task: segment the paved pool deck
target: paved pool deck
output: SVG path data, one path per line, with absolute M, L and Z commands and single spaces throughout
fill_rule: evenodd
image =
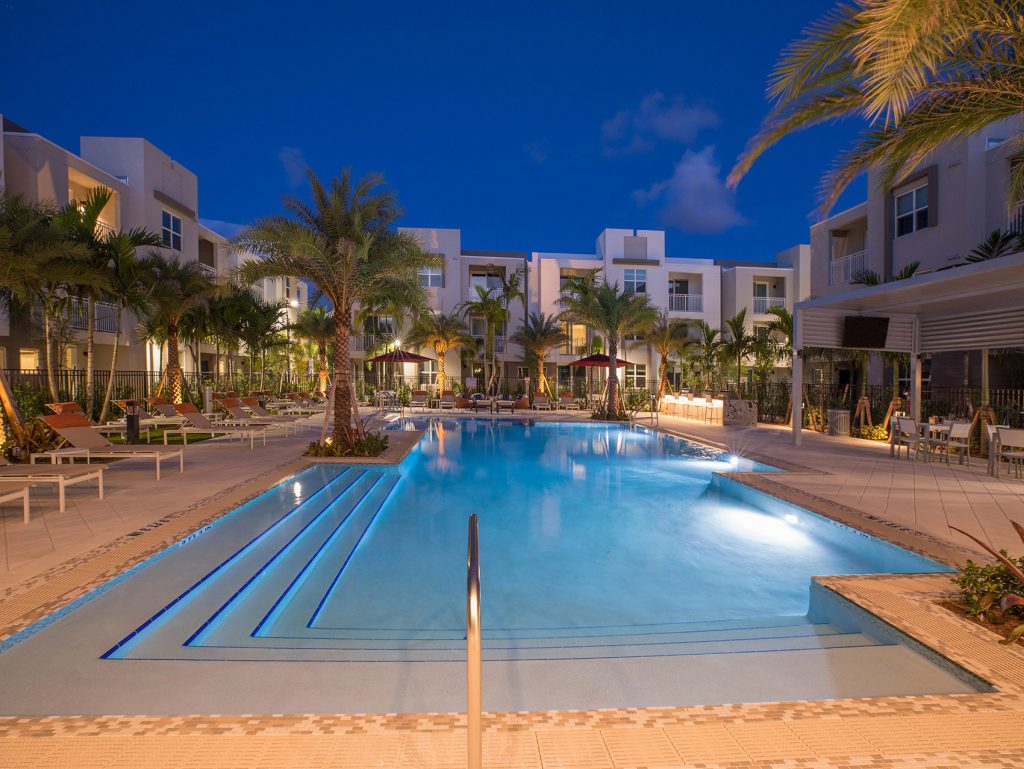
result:
M 1024 650 L 999 645 L 992 634 L 942 609 L 936 602 L 949 588 L 945 576 L 830 578 L 824 584 L 994 685 L 996 693 L 982 694 L 675 708 L 488 714 L 485 720 L 485 766 L 565 768 L 803 767 L 1017 767 L 1024 758 Z M 101 501 L 85 486 L 70 489 L 67 513 L 57 513 L 55 497 L 44 488 L 33 496 L 33 521 L 25 527 L 15 505 L 3 505 L 0 572 L 0 640 L 191 532 L 306 464 L 299 456 L 310 435 L 271 439 L 266 449 L 205 443 L 189 447 L 184 477 L 170 471 L 156 483 L 150 465 L 122 463 L 107 471 L 107 496 Z M 372 714 L 129 716 L 0 717 L 0 767 L 454 767 L 464 766 L 465 726 L 458 713 Z M 788 430 L 774 427 L 726 428 L 663 417 L 660 427 L 783 467 L 782 474 L 743 474 L 742 480 L 832 515 L 851 520 L 949 560 L 961 560 L 972 553 L 948 525 L 979 532 L 991 544 L 1022 552 L 1008 520 L 1024 520 L 1024 481 L 988 478 L 981 460 L 973 468 L 890 459 L 886 445 L 806 434 L 803 447 L 792 447 Z

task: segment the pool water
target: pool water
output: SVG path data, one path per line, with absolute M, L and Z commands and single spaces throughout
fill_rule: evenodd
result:
M 699 653 L 737 642 L 745 650 L 873 644 L 858 633 L 843 632 L 808 614 L 812 575 L 947 571 L 945 566 L 790 505 L 762 505 L 711 481 L 715 472 L 771 468 L 643 428 L 612 424 L 430 419 L 397 422 L 395 429 L 426 429 L 423 438 L 399 467 L 316 465 L 236 511 L 184 548 L 213 548 L 202 540 L 217 538 L 221 555 L 172 601 L 107 651 L 106 658 L 205 659 L 446 660 L 463 654 L 467 518 L 479 514 L 485 648 L 494 660 Z

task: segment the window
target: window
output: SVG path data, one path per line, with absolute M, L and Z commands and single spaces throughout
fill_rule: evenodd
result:
M 442 269 L 439 267 L 430 267 L 419 270 L 419 285 L 424 288 L 438 288 L 442 287 Z
M 670 295 L 685 295 L 689 294 L 689 281 L 686 279 L 671 279 L 668 285 Z
M 438 371 L 438 363 L 435 359 L 419 363 L 419 383 L 421 386 L 434 384 L 436 380 Z
M 565 338 L 561 350 L 562 354 L 577 355 L 584 355 L 588 354 L 587 335 L 587 327 L 582 324 L 572 324 L 565 321 L 562 328 Z
M 22 348 L 19 352 L 19 367 L 21 371 L 34 371 L 39 369 L 39 351 L 31 348 Z
M 5 347 L 0 347 L 0 369 L 5 369 L 7 366 L 7 362 L 6 357 L 7 351 Z
M 177 251 L 182 251 L 182 222 L 180 218 L 163 209 L 162 216 L 162 235 L 163 245 Z
M 487 323 L 485 319 L 480 317 L 472 317 L 470 320 L 470 329 L 471 335 L 479 339 L 486 337 Z
M 624 289 L 627 293 L 646 294 L 647 285 L 646 284 L 646 269 L 624 269 Z
M 500 290 L 502 286 L 502 279 L 501 275 L 491 272 L 472 272 L 470 275 L 470 287 L 479 286 L 485 289 L 489 289 Z
M 766 298 L 768 295 L 768 284 L 765 282 L 754 282 L 753 287 L 753 296 L 756 298 Z
M 924 184 L 907 192 L 895 196 L 895 232 L 897 238 L 915 232 L 928 226 L 928 185 Z
M 767 339 L 770 335 L 770 327 L 766 324 L 755 323 L 753 326 L 754 337 L 760 340 Z
M 286 299 L 291 299 L 291 291 L 292 287 L 291 278 L 292 277 L 286 276 L 283 278 L 284 290 L 284 294 Z
M 632 388 L 642 389 L 646 387 L 647 377 L 647 368 L 646 364 L 638 364 L 636 365 L 629 365 L 625 367 L 625 387 Z

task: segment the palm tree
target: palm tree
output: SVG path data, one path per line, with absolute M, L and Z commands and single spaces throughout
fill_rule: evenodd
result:
M 103 226 L 100 219 L 104 210 L 113 198 L 113 193 L 105 187 L 98 187 L 91 190 L 83 201 L 72 201 L 59 209 L 54 218 L 55 224 L 64 231 L 68 239 L 83 246 L 87 253 L 87 262 L 98 273 L 109 273 L 115 258 L 114 249 L 120 249 L 119 259 L 130 249 L 132 259 L 137 248 L 162 246 L 161 236 L 141 228 L 115 231 Z M 85 412 L 92 416 L 95 396 L 94 385 L 96 316 L 95 302 L 110 298 L 111 294 L 92 285 L 83 285 L 75 293 L 84 306 L 86 317 L 86 372 L 85 379 L 86 395 Z
M 499 298 L 505 309 L 505 319 L 507 323 L 511 316 L 510 307 L 513 301 L 517 299 L 521 301 L 524 313 L 526 315 L 528 308 L 527 296 L 524 289 L 525 273 L 525 267 L 519 267 L 514 270 L 506 277 L 503 273 L 500 278 Z M 502 346 L 499 385 L 504 381 L 506 362 L 505 358 L 508 347 L 507 342 Z
M 536 360 L 538 369 L 537 392 L 546 393 L 554 399 L 554 395 L 545 374 L 545 358 L 549 351 L 560 346 L 564 342 L 566 337 L 557 318 L 540 313 L 530 313 L 524 320 L 522 326 L 512 335 L 511 340 L 523 348 L 526 353 L 533 356 Z
M 356 308 L 388 296 L 404 306 L 418 307 L 425 304 L 425 292 L 419 285 L 418 270 L 442 263 L 439 256 L 424 252 L 416 236 L 391 229 L 401 213 L 394 193 L 379 190 L 383 179 L 374 174 L 353 183 L 348 170 L 326 186 L 307 168 L 312 198 L 311 205 L 289 195 L 283 203 L 288 214 L 264 218 L 244 230 L 235 242 L 265 258 L 247 262 L 240 271 L 247 285 L 267 277 L 294 276 L 307 280 L 333 305 L 335 324 L 333 439 L 345 448 L 351 448 L 364 434 L 351 377 L 349 343 Z
M 1017 233 L 1002 231 L 996 228 L 988 237 L 969 252 L 964 261 L 968 263 L 976 263 L 986 261 L 1024 250 L 1024 237 Z
M 1018 4 L 999 0 L 865 0 L 838 5 L 787 48 L 769 79 L 768 94 L 773 106 L 728 177 L 734 186 L 763 152 L 785 136 L 810 126 L 852 117 L 866 121 L 870 126 L 823 182 L 823 210 L 829 209 L 849 182 L 865 169 L 880 168 L 882 186 L 887 187 L 920 163 L 944 141 L 975 131 L 1000 119 L 1018 116 L 1024 103 L 1024 78 L 1019 64 L 1024 43 L 1024 27 Z M 1024 190 L 1024 164 L 1012 165 L 1009 198 L 1016 201 Z M 1024 148 L 1024 136 L 1011 138 L 1010 157 Z
M 669 387 L 668 374 L 668 368 L 669 358 L 672 354 L 681 353 L 684 348 L 696 343 L 696 339 L 690 337 L 687 324 L 679 319 L 670 319 L 667 311 L 663 310 L 655 323 L 645 331 L 645 339 L 660 356 L 659 369 L 659 381 L 657 393 L 657 398 L 659 402 Z
M 114 336 L 109 375 L 100 410 L 100 421 L 104 422 L 107 417 L 112 396 L 121 336 L 121 322 L 125 310 L 141 315 L 145 313 L 148 296 L 137 256 L 137 239 L 129 233 L 118 232 L 113 234 L 106 240 L 106 248 L 110 259 L 107 271 L 110 289 L 106 296 L 115 308 Z
M 752 353 L 755 341 L 755 337 L 747 331 L 745 322 L 746 308 L 742 308 L 734 317 L 726 319 L 725 324 L 730 336 L 724 342 L 724 352 L 735 358 L 737 365 L 737 380 L 736 389 L 737 395 L 741 394 L 742 382 L 742 360 Z
M 473 287 L 477 298 L 468 300 L 461 305 L 462 314 L 464 318 L 478 317 L 485 322 L 484 356 L 485 374 L 487 378 L 486 392 L 490 395 L 497 384 L 496 339 L 496 330 L 503 323 L 507 321 L 508 315 L 508 309 L 497 289 L 477 285 Z
M 428 346 L 433 348 L 437 362 L 437 370 L 435 385 L 438 397 L 448 389 L 448 384 L 445 366 L 445 356 L 448 351 L 474 345 L 474 341 L 459 314 L 456 310 L 448 314 L 431 311 L 424 313 L 415 319 L 406 337 L 409 344 L 418 348 Z
M 882 277 L 875 271 L 868 269 L 864 269 L 854 273 L 851 278 L 851 283 L 860 285 L 873 286 L 881 285 L 884 281 Z M 894 281 L 903 280 L 912 277 L 916 272 L 920 265 L 920 261 L 914 261 L 909 263 L 896 274 L 893 278 Z
M 768 309 L 768 313 L 774 317 L 767 327 L 770 334 L 775 336 L 779 355 L 791 361 L 793 353 L 794 325 L 793 314 L 783 306 L 776 306 Z
M 166 338 L 167 356 L 162 382 L 169 385 L 172 403 L 182 403 L 182 371 L 180 365 L 180 332 L 183 319 L 188 312 L 197 307 L 206 307 L 215 287 L 208 277 L 202 265 L 197 262 L 182 263 L 175 257 L 165 257 L 157 253 L 151 253 L 142 259 L 140 264 L 143 284 L 147 289 L 149 298 L 146 314 L 150 331 Z
M 251 390 L 257 361 L 260 360 L 260 388 L 263 389 L 266 370 L 266 356 L 269 349 L 286 343 L 281 338 L 281 313 L 286 304 L 267 302 L 249 289 L 244 289 L 237 292 L 238 302 L 242 309 L 239 337 L 245 345 L 249 358 L 249 371 L 248 382 Z
M 694 348 L 695 356 L 701 369 L 701 374 L 703 381 L 703 386 L 709 391 L 713 390 L 716 378 L 715 374 L 719 366 L 724 344 L 720 329 L 712 327 L 705 321 L 701 320 L 697 326 L 699 333 Z
M 587 276 L 570 278 L 566 285 L 562 300 L 564 318 L 573 322 L 584 324 L 601 333 L 607 341 L 607 351 L 609 362 L 605 409 L 605 415 L 610 418 L 618 418 L 622 416 L 616 367 L 617 355 L 623 336 L 639 333 L 657 321 L 658 314 L 646 295 L 621 290 L 617 283 L 609 284 L 605 281 L 597 282 L 596 273 Z
M 291 325 L 291 330 L 299 337 L 307 340 L 315 345 L 318 373 L 316 392 L 326 394 L 329 380 L 327 349 L 335 334 L 335 325 L 333 313 L 322 306 L 316 306 L 303 310 L 298 316 L 295 323 Z

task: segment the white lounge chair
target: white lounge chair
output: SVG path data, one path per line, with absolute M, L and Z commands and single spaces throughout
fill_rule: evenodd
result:
M 30 515 L 30 503 L 29 494 L 30 484 L 23 484 L 15 488 L 0 486 L 0 503 L 21 500 L 23 508 L 23 519 L 25 524 L 29 523 Z
M 563 394 L 559 396 L 559 407 L 564 410 L 574 410 L 576 411 L 580 410 L 579 406 L 574 397 L 569 394 Z
M 165 431 L 164 440 L 166 445 L 168 435 L 173 434 L 181 435 L 183 441 L 187 446 L 187 435 L 192 434 L 198 434 L 219 435 L 231 437 L 237 437 L 243 441 L 248 437 L 250 441 L 250 450 L 254 449 L 254 440 L 257 435 L 262 435 L 262 445 L 266 445 L 267 426 L 251 424 L 233 424 L 229 422 L 213 422 L 196 407 L 190 403 L 175 404 L 175 408 L 187 421 L 189 425 Z
M 92 480 L 97 480 L 99 497 L 103 499 L 103 478 L 104 466 L 45 465 L 38 465 L 33 462 L 28 465 L 11 464 L 0 456 L 0 492 L 6 491 L 6 484 L 33 483 L 53 483 L 57 485 L 59 511 L 63 513 L 66 509 L 65 487 Z M 25 523 L 29 522 L 26 516 Z
M 93 459 L 153 458 L 155 462 L 156 478 L 160 480 L 162 460 L 170 458 L 178 457 L 180 472 L 184 472 L 184 449 L 166 446 L 118 445 L 111 444 L 105 437 L 92 430 L 86 418 L 73 414 L 38 417 L 67 442 L 71 448 L 35 453 L 30 456 L 33 463 L 37 457 L 49 457 L 51 462 L 60 461 L 56 458 L 62 455 L 77 456 L 84 456 L 88 464 Z
M 410 409 L 426 410 L 427 406 L 427 399 L 428 393 L 424 390 L 412 391 Z
M 534 397 L 533 408 L 536 410 L 554 410 L 555 407 L 546 394 L 538 393 Z
M 439 402 L 439 409 L 444 410 L 449 409 L 454 410 L 455 406 L 455 397 L 453 391 L 444 391 Z
M 293 426 L 293 421 L 289 418 L 277 419 L 273 417 L 255 417 L 244 409 L 241 400 L 234 398 L 226 398 L 216 401 L 217 405 L 224 409 L 229 416 L 226 422 L 218 422 L 214 424 L 229 424 L 236 426 L 256 427 L 263 426 L 271 430 L 279 430 L 287 436 L 289 432 L 289 428 Z

